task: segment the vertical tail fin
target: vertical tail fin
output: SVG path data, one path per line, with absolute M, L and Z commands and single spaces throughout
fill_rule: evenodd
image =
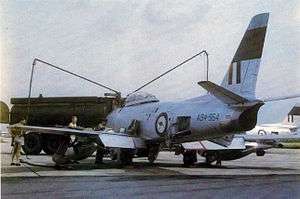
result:
M 252 18 L 248 27 L 230 64 L 228 71 L 223 80 L 221 86 L 226 88 L 229 90 L 247 98 L 255 98 L 255 91 L 258 73 L 262 54 L 265 38 L 269 15 L 268 13 L 264 13 L 256 15 Z
M 298 104 L 295 104 L 288 114 L 286 118 L 282 121 L 282 124 L 290 124 L 294 125 L 298 127 L 300 127 L 300 103 L 296 103 Z

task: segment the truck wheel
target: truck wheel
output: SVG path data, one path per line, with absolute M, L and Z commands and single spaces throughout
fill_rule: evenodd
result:
M 24 135 L 24 146 L 23 144 L 22 148 L 25 153 L 25 154 L 32 155 L 36 155 L 40 154 L 41 150 L 42 150 L 42 146 L 41 137 L 39 134 L 34 133 L 31 133 Z
M 43 145 L 42 147 L 44 152 L 48 155 L 53 155 L 57 150 L 59 146 L 59 136 L 55 135 L 43 135 Z

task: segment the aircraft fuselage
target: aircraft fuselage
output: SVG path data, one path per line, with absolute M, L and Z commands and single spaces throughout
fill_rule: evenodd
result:
M 115 110 L 107 116 L 107 126 L 118 132 L 122 128 L 128 129 L 133 120 L 139 121 L 140 125 L 139 133 L 142 138 L 149 140 L 158 139 L 167 135 L 175 137 L 174 142 L 186 142 L 206 139 L 219 137 L 248 129 L 254 127 L 256 123 L 256 116 L 258 109 L 254 111 L 253 121 L 246 121 L 252 126 L 246 125 L 243 126 L 241 119 L 242 113 L 246 111 L 244 108 L 233 108 L 221 102 L 212 96 L 207 95 L 201 97 L 196 100 L 190 100 L 179 102 L 154 102 L 122 107 Z M 181 129 L 179 122 L 185 119 L 187 123 L 185 129 Z M 179 134 L 183 131 L 182 135 Z

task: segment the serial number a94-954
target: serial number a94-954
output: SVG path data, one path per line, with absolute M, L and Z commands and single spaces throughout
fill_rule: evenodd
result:
M 201 113 L 203 114 L 199 114 L 197 117 L 197 120 L 200 121 L 215 121 L 219 120 L 220 116 L 220 114 L 218 113 Z

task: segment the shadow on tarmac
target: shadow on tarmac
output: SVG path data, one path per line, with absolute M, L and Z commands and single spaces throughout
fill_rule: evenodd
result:
M 34 163 L 27 160 L 23 160 L 22 163 L 31 166 L 33 166 L 40 171 L 44 170 L 48 170 L 51 168 L 57 170 L 85 170 L 104 169 L 102 170 L 109 169 L 120 169 L 140 171 L 147 169 L 155 169 L 159 168 L 163 169 L 164 167 L 173 168 L 196 168 L 215 169 L 219 169 L 232 170 L 236 169 L 241 170 L 262 170 L 285 171 L 289 171 L 296 170 L 291 168 L 277 167 L 269 167 L 255 166 L 257 167 L 249 166 L 233 166 L 227 165 L 225 166 L 209 165 L 203 162 L 201 162 L 189 167 L 185 167 L 183 164 L 173 163 L 163 163 L 157 162 L 159 163 L 139 162 L 134 162 L 130 165 L 121 165 L 111 160 L 105 160 L 103 164 L 95 164 L 92 162 L 83 162 L 61 166 L 57 166 L 53 163 L 49 164 L 44 164 Z

